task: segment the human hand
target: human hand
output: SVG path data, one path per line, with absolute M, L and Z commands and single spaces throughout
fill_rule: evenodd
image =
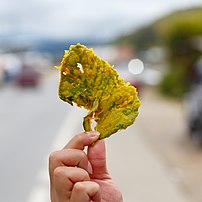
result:
M 121 193 L 113 182 L 111 177 L 107 171 L 105 145 L 104 140 L 98 140 L 99 136 L 99 133 L 91 131 L 92 132 L 84 132 L 73 137 L 69 142 L 62 150 L 54 152 L 50 155 L 49 162 L 50 186 L 51 198 L 51 202 L 123 202 Z M 88 147 L 87 154 L 83 151 L 86 146 Z M 98 141 L 92 146 L 92 143 L 96 141 L 97 139 Z

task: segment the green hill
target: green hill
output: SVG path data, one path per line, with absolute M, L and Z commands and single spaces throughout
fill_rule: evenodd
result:
M 183 10 L 177 11 L 167 16 L 165 16 L 151 24 L 151 25 L 141 28 L 138 30 L 128 35 L 121 37 L 117 40 L 118 43 L 131 44 L 138 48 L 143 48 L 158 44 L 163 45 L 167 45 L 167 43 L 169 43 L 171 35 L 172 35 L 177 31 L 182 30 L 179 34 L 183 37 L 187 37 L 202 34 L 202 7 L 198 8 L 194 8 L 186 10 Z

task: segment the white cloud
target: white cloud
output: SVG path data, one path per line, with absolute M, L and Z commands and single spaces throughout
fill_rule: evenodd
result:
M 29 33 L 51 36 L 66 37 L 99 36 L 106 37 L 113 36 L 113 35 L 126 32 L 151 21 L 173 10 L 198 4 L 202 4 L 202 0 L 154 0 L 156 1 L 148 0 L 143 0 L 139 1 L 133 0 L 102 0 L 98 1 L 92 0 L 42 0 L 14 0 L 0 0 L 1 5 L 0 10 L 0 34 L 6 34 L 10 32 Z

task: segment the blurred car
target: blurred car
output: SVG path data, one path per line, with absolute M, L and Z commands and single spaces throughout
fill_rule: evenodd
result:
M 0 64 L 2 71 L 2 78 L 3 82 L 11 82 L 15 80 L 18 74 L 21 70 L 22 65 L 19 56 L 16 54 L 9 53 L 7 54 L 1 54 L 0 57 Z
M 23 67 L 16 80 L 17 84 L 24 87 L 34 87 L 38 86 L 40 80 L 40 76 L 38 72 L 36 70 L 29 66 L 30 67 L 25 66 L 27 67 Z
M 191 91 L 186 95 L 185 100 L 185 105 L 186 115 L 189 132 L 190 135 L 194 142 L 202 146 L 202 84 L 198 84 L 200 85 L 195 85 Z
M 190 91 L 185 97 L 185 107 L 187 120 L 189 132 L 193 140 L 193 141 L 202 146 L 202 58 L 200 58 L 196 63 L 195 70 L 195 74 L 194 79 L 191 84 L 192 87 Z

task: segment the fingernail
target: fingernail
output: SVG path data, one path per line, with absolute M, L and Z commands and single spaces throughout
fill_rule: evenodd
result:
M 97 131 L 90 131 L 88 132 L 87 133 L 87 134 L 89 138 L 93 138 L 94 140 L 98 140 L 97 139 L 100 135 L 101 134 Z
M 88 165 L 87 170 L 89 174 L 93 174 L 93 170 L 90 162 L 88 162 Z

